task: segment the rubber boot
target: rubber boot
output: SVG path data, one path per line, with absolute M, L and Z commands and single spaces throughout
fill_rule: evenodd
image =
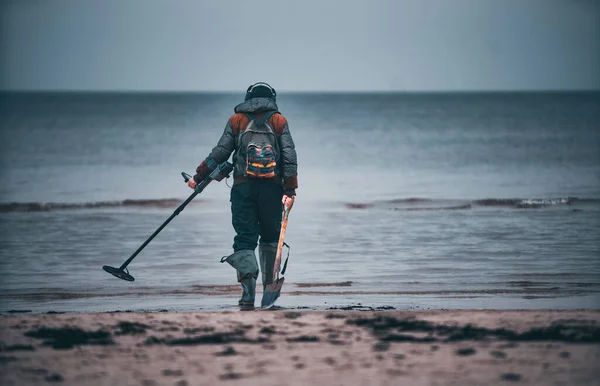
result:
M 240 281 L 242 288 L 242 294 L 241 298 L 238 303 L 242 311 L 250 310 L 254 309 L 255 296 L 256 282 L 256 277 L 248 276 Z
M 263 288 L 267 285 L 273 283 L 273 273 L 275 260 L 277 252 L 278 243 L 261 243 L 259 246 L 259 253 L 260 267 L 262 274 L 262 280 Z
M 258 266 L 256 260 L 255 254 L 253 250 L 239 250 L 228 256 L 222 258 L 221 262 L 227 262 L 236 269 L 237 275 L 237 279 L 240 283 L 242 287 L 242 296 L 238 303 L 243 310 L 254 309 L 256 281 L 258 274 Z

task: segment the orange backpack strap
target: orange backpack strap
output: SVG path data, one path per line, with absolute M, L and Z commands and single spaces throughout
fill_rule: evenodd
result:
M 229 122 L 230 126 L 231 126 L 233 131 L 233 135 L 235 136 L 245 129 L 249 122 L 248 118 L 245 114 L 241 113 L 237 113 L 230 117 Z
M 279 137 L 282 133 L 284 128 L 287 123 L 286 119 L 282 114 L 277 112 L 270 117 L 269 122 L 273 128 L 273 129 Z

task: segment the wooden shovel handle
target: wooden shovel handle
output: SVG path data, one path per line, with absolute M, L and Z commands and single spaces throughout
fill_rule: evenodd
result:
M 292 207 L 295 201 L 295 196 L 291 196 L 289 201 L 284 202 L 283 216 L 281 225 L 280 236 L 279 236 L 277 252 L 274 265 L 273 278 L 274 281 L 278 279 L 281 265 L 281 260 L 282 252 L 286 230 L 287 229 L 288 217 Z

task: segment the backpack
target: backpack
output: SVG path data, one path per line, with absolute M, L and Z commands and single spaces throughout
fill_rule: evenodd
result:
M 276 176 L 279 159 L 279 149 L 278 140 L 274 129 L 268 121 L 272 115 L 279 112 L 273 111 L 265 113 L 263 117 L 258 118 L 252 114 L 245 114 L 249 120 L 245 128 L 240 134 L 239 138 L 238 153 L 245 161 L 244 176 L 254 178 L 271 178 Z

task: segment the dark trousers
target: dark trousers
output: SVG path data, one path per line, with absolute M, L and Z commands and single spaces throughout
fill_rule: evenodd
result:
M 245 250 L 254 250 L 257 246 L 260 235 L 260 243 L 273 243 L 278 241 L 281 225 L 283 205 L 282 206 L 283 189 L 281 185 L 270 182 L 257 180 L 252 180 L 244 183 L 237 184 L 232 187 L 230 197 L 232 216 L 232 223 L 236 233 L 233 246 L 234 251 Z

